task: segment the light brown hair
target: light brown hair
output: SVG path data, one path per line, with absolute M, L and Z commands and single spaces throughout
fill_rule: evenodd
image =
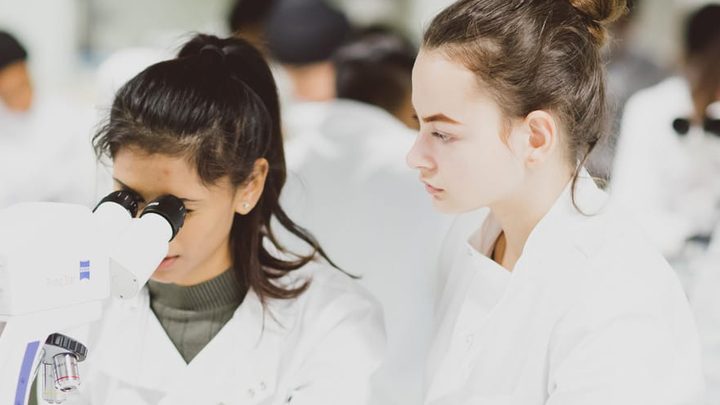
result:
M 605 90 L 605 74 L 601 53 L 608 36 L 606 25 L 620 18 L 627 10 L 626 0 L 459 0 L 437 15 L 424 34 L 423 48 L 439 50 L 475 73 L 482 88 L 486 89 L 499 105 L 506 118 L 521 118 L 536 110 L 549 110 L 556 116 L 565 134 L 566 153 L 576 169 L 572 180 L 574 186 L 579 171 L 590 153 L 606 131 L 607 113 Z

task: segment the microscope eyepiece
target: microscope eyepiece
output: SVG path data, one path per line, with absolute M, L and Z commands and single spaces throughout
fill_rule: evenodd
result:
M 133 218 L 137 215 L 139 203 L 144 199 L 140 195 L 133 191 L 127 190 L 119 190 L 121 191 L 116 191 L 109 194 L 100 201 L 93 210 L 94 213 L 101 204 L 108 202 L 112 202 L 118 204 L 126 209 L 130 213 L 132 218 Z
M 141 218 L 146 215 L 152 213 L 162 216 L 171 225 L 172 233 L 171 240 L 175 237 L 184 224 L 184 220 L 186 213 L 186 209 L 182 200 L 172 195 L 165 195 L 157 198 L 146 205 L 140 216 Z

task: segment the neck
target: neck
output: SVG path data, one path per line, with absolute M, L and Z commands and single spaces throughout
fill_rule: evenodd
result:
M 292 81 L 295 98 L 301 101 L 326 101 L 335 98 L 335 74 L 333 65 L 329 62 L 319 62 L 314 64 L 299 66 L 286 66 L 286 70 Z
M 552 167 L 547 167 L 532 173 L 527 177 L 524 185 L 519 187 L 520 191 L 508 198 L 490 206 L 491 211 L 500 224 L 503 231 L 503 253 L 496 259 L 502 266 L 511 271 L 522 254 L 526 242 L 533 229 L 550 210 L 564 190 L 572 176 L 572 169 L 567 165 L 559 165 Z

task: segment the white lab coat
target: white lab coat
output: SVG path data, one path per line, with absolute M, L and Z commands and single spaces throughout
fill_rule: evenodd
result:
M 428 363 L 428 388 L 425 404 L 546 405 L 700 404 L 704 390 L 698 338 L 691 313 L 677 278 L 667 263 L 619 214 L 601 211 L 605 196 L 588 177 L 578 183 L 577 203 L 591 216 L 580 215 L 572 206 L 568 187 L 550 211 L 533 230 L 513 271 L 503 280 L 487 257 L 500 230 L 496 220 L 485 210 L 459 217 L 445 247 L 451 251 L 442 264 L 451 268 L 443 296 L 439 303 L 437 332 Z M 482 244 L 486 250 L 478 253 L 467 240 Z M 478 234 L 477 229 L 490 231 L 490 235 Z M 504 282 L 504 289 L 491 288 Z
M 718 297 L 718 291 L 720 284 L 720 250 L 710 249 L 707 254 L 695 263 L 697 275 L 690 292 L 692 299 L 691 303 L 696 318 L 702 344 L 703 364 L 707 388 L 706 405 L 717 405 L 720 401 L 720 305 Z
M 384 367 L 375 378 L 375 390 L 382 399 L 381 404 L 419 404 L 422 399 L 422 374 L 432 329 L 432 310 L 435 297 L 437 253 L 452 218 L 437 214 L 417 177 L 417 172 L 406 166 L 405 157 L 417 135 L 387 112 L 374 106 L 348 100 L 337 100 L 329 102 L 296 104 L 288 113 L 289 140 L 286 146 L 289 176 L 282 199 L 289 216 L 315 235 L 332 260 L 351 273 L 363 277 L 359 280 L 382 303 L 388 335 L 388 355 Z
M 366 404 L 370 376 L 381 363 L 384 340 L 382 315 L 376 302 L 346 275 L 325 265 L 311 263 L 301 270 L 301 274 L 286 277 L 284 283 L 312 277 L 310 288 L 296 300 L 272 300 L 265 313 L 256 294 L 251 291 L 230 320 L 199 354 L 187 365 L 150 309 L 148 292 L 144 290 L 137 298 L 127 301 L 115 300 L 105 313 L 95 336 L 90 338 L 88 359 L 81 365 L 82 397 L 68 404 L 119 405 L 145 405 L 255 404 L 272 405 L 280 404 L 309 405 Z
M 705 134 L 702 130 L 694 129 L 682 138 L 675 132 L 672 125 L 674 119 L 691 117 L 693 110 L 693 105 L 688 85 L 684 78 L 672 77 L 655 86 L 639 92 L 629 100 L 624 111 L 610 191 L 614 202 L 630 210 L 651 239 L 669 260 L 679 259 L 687 245 L 686 240 L 694 235 L 709 235 L 720 218 L 720 137 Z
M 95 186 L 95 158 L 91 145 L 91 129 L 95 122 L 91 108 L 82 107 L 71 99 L 54 96 L 38 95 L 30 111 L 23 113 L 9 112 L 0 102 L 0 209 L 17 203 L 35 201 L 49 201 L 82 204 L 90 206 L 96 201 Z

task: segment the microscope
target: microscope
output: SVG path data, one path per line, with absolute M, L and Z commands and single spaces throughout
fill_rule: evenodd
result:
M 142 198 L 132 191 L 116 191 L 105 197 L 92 211 L 85 206 L 56 203 L 21 203 L 0 211 L 0 404 L 26 405 L 32 383 L 37 375 L 42 385 L 42 398 L 49 403 L 60 403 L 81 384 L 77 365 L 87 357 L 88 350 L 82 343 L 62 333 L 100 319 L 104 301 L 110 297 L 129 298 L 138 293 L 167 254 L 169 243 L 184 224 L 185 208 L 181 200 L 171 195 L 162 196 L 147 204 L 138 217 L 138 208 Z

